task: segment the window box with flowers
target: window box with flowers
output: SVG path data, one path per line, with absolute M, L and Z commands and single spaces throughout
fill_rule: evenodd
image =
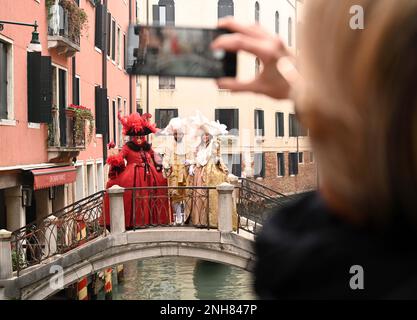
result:
M 87 145 L 91 143 L 94 132 L 94 126 L 95 120 L 93 115 L 90 109 L 84 106 L 80 106 L 72 104 L 66 109 L 67 115 L 67 119 L 72 119 L 72 129 L 73 137 L 73 145 L 77 147 L 78 146 L 83 146 Z M 88 121 L 88 127 L 87 140 L 86 138 L 86 134 L 85 130 L 87 123 Z

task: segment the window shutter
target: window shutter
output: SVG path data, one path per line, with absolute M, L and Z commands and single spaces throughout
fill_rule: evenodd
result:
M 262 136 L 265 136 L 265 132 L 264 119 L 264 112 L 262 109 L 260 112 L 259 118 L 260 116 L 260 129 L 262 130 L 261 133 Z
M 8 63 L 7 58 L 7 45 L 1 42 L 0 43 L 0 119 L 7 119 L 8 117 L 8 111 L 7 104 L 8 106 L 7 93 L 8 82 L 7 75 L 8 77 L 7 66 Z
M 215 121 L 220 121 L 220 109 L 215 109 Z
M 157 125 L 158 128 L 161 128 L 161 120 L 160 115 L 161 117 L 160 113 L 160 109 L 156 109 L 155 112 L 155 121 Z
M 153 24 L 155 25 L 159 25 L 159 5 L 154 5 L 152 6 L 153 16 Z
M 103 50 L 103 14 L 104 10 L 103 9 L 103 5 L 99 3 L 97 3 L 95 10 L 95 46 L 100 49 Z
M 175 6 L 173 2 L 171 2 L 166 4 L 166 25 L 169 26 L 175 26 Z
M 233 129 L 237 129 L 238 131 L 239 127 L 239 109 L 235 109 L 233 113 L 233 118 L 234 128 L 230 128 Z
M 108 117 L 107 94 L 107 89 L 103 89 L 99 86 L 95 86 L 95 106 L 96 128 L 96 133 L 103 134 L 103 135 L 108 133 Z
M 110 56 L 111 52 L 111 23 L 112 25 L 111 13 L 109 12 L 107 12 L 107 27 L 106 25 L 107 31 L 107 56 L 111 57 Z
M 42 122 L 51 123 L 52 121 L 51 104 L 52 106 L 52 73 L 51 56 L 41 56 L 41 63 L 40 86 L 40 115 Z
M 279 113 L 279 126 L 280 130 L 279 131 L 279 135 L 280 137 L 284 137 L 284 113 Z
M 261 173 L 261 177 L 265 177 L 265 153 L 262 153 L 262 166 Z
M 178 117 L 178 109 L 174 109 L 174 118 Z
M 41 64 L 40 62 L 41 58 L 41 54 L 37 52 L 29 52 L 27 61 L 28 77 L 28 122 L 40 123 L 39 110 L 39 100 L 40 84 L 39 79 Z
M 50 123 L 52 120 L 51 108 L 52 98 L 52 74 L 51 57 L 42 57 L 40 53 L 36 52 L 29 52 L 27 64 L 28 72 L 28 122 L 41 123 Z

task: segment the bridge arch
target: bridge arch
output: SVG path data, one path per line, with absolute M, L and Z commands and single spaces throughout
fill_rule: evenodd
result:
M 185 257 L 192 257 L 233 266 L 247 270 L 252 272 L 254 257 L 252 236 L 233 233 L 222 233 L 217 230 L 201 230 L 186 228 L 157 228 L 128 232 L 109 236 L 97 239 L 83 246 L 64 255 L 58 255 L 44 264 L 30 268 L 17 278 L 15 285 L 19 292 L 14 292 L 22 299 L 45 299 L 62 289 L 49 285 L 54 276 L 50 267 L 58 265 L 63 268 L 63 288 L 90 274 L 112 266 L 135 260 L 142 260 L 151 258 L 172 256 Z

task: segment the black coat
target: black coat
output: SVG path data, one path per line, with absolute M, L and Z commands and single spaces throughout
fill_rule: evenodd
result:
M 318 193 L 310 193 L 285 208 L 278 210 L 265 222 L 262 230 L 255 242 L 257 261 L 255 268 L 255 291 L 261 299 L 394 299 L 398 298 L 413 299 L 417 298 L 417 238 L 415 229 L 409 224 L 394 224 L 382 231 L 375 232 L 369 229 L 352 226 L 338 218 L 326 205 Z M 354 285 L 359 283 L 356 278 L 359 274 L 356 269 L 351 275 L 351 267 L 359 264 L 363 269 L 363 289 L 352 290 L 350 284 L 352 276 Z

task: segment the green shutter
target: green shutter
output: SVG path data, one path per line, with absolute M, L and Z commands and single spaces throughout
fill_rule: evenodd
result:
M 50 123 L 52 120 L 51 108 L 52 98 L 52 74 L 51 57 L 42 57 L 40 53 L 36 52 L 29 52 L 27 61 L 28 79 L 27 85 L 28 89 L 28 122 L 41 123 Z

